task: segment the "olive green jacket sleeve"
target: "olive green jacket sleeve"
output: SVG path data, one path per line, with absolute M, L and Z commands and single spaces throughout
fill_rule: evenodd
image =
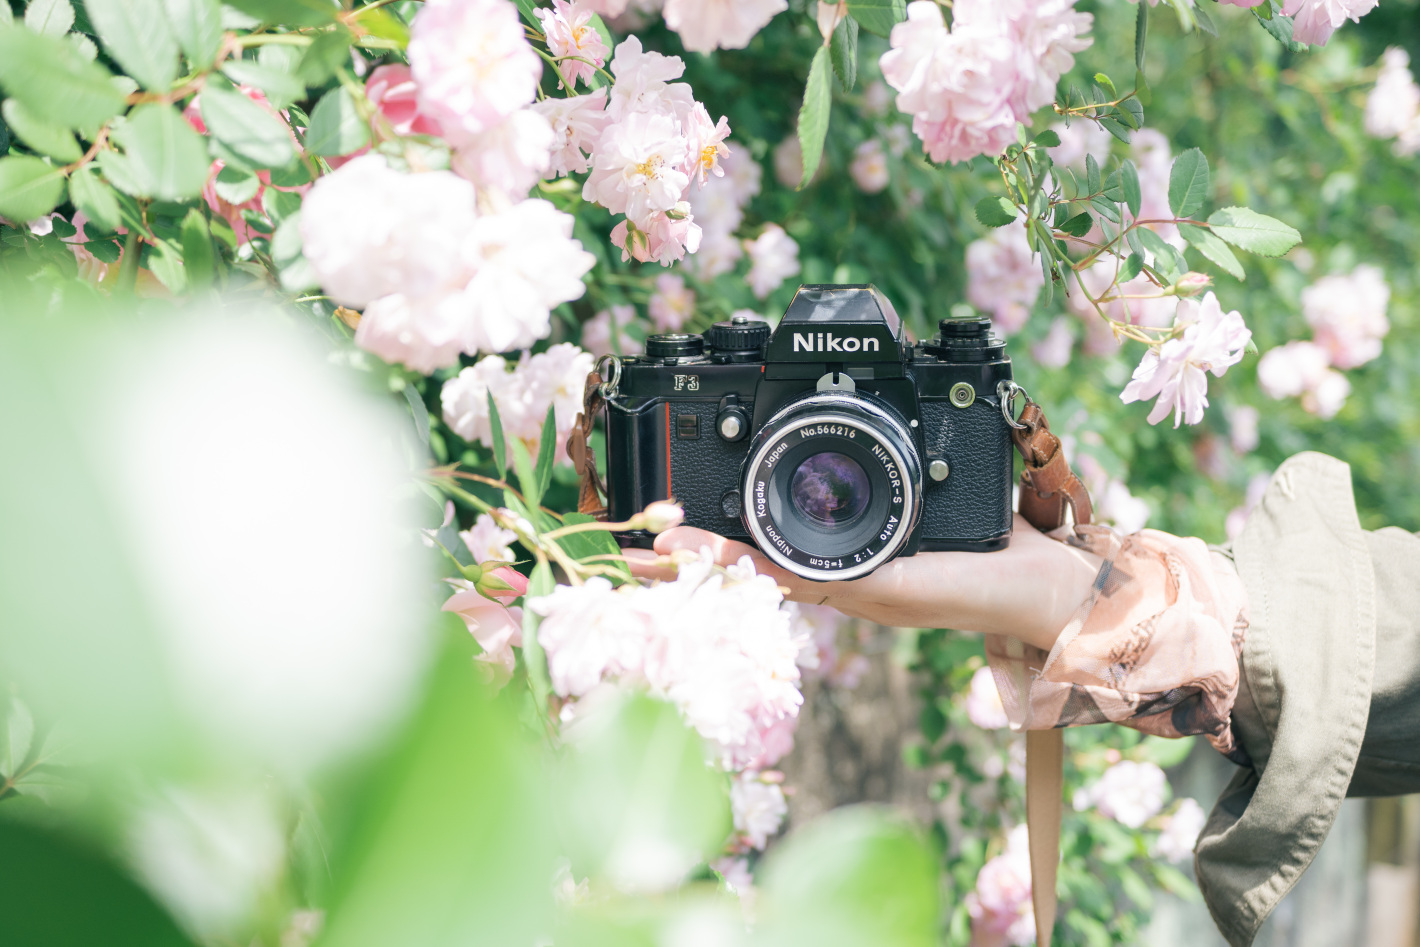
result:
M 1232 712 L 1234 732 L 1253 764 L 1240 770 L 1215 805 L 1196 848 L 1198 882 L 1218 927 L 1233 947 L 1250 946 L 1262 923 L 1311 862 L 1329 832 L 1344 797 L 1420 792 L 1420 538 L 1398 529 L 1362 531 L 1356 515 L 1348 465 L 1324 455 L 1306 452 L 1284 462 L 1230 552 L 1248 593 L 1250 622 L 1243 648 L 1240 690 Z

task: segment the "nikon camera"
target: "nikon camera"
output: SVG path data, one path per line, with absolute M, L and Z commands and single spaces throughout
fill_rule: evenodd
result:
M 607 378 L 607 484 L 610 519 L 624 521 L 653 501 L 673 497 L 684 507 L 686 524 L 757 545 L 771 561 L 802 577 L 822 581 L 859 578 L 894 558 L 926 550 L 993 551 L 1007 546 L 1012 528 L 1012 447 L 1008 407 L 1015 388 L 1004 342 L 991 336 L 987 319 L 942 319 L 939 337 L 914 345 L 904 339 L 902 322 L 889 301 L 872 285 L 802 285 L 777 328 L 742 317 L 714 324 L 705 334 L 652 334 L 642 355 L 615 360 Z M 623 544 L 649 546 L 651 535 L 626 534 Z

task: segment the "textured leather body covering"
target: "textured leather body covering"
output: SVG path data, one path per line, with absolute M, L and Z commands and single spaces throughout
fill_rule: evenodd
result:
M 920 408 L 927 459 L 939 457 L 947 461 L 951 470 L 946 480 L 939 482 L 925 479 L 921 531 L 923 548 L 930 549 L 938 544 L 987 541 L 1010 533 L 1012 521 L 1011 496 L 1014 451 L 1008 429 L 995 399 L 979 398 L 966 409 L 955 408 L 946 400 L 922 398 Z
M 671 406 L 672 432 L 670 446 L 671 492 L 685 510 L 686 524 L 745 541 L 750 540 L 740 517 L 740 506 L 737 499 L 731 516 L 726 516 L 723 506 L 725 493 L 740 490 L 741 467 L 748 451 L 749 434 L 734 442 L 726 442 L 716 432 L 715 426 L 719 402 L 676 401 Z M 695 413 L 699 419 L 699 438 L 684 439 L 677 436 L 675 429 L 678 416 Z M 752 402 L 740 405 L 751 415 L 753 406 Z

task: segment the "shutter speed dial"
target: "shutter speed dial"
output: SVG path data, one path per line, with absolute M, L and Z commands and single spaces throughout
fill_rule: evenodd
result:
M 769 338 L 772 330 L 766 321 L 752 319 L 741 315 L 713 324 L 706 334 L 706 341 L 713 352 L 724 354 L 749 354 L 758 355 Z

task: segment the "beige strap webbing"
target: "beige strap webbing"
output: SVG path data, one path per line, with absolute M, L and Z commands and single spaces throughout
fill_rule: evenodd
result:
M 1026 770 L 1025 789 L 1033 904 L 1037 947 L 1050 947 L 1057 905 L 1056 882 L 1062 819 L 1063 763 L 1063 732 L 1058 729 L 1026 731 Z

